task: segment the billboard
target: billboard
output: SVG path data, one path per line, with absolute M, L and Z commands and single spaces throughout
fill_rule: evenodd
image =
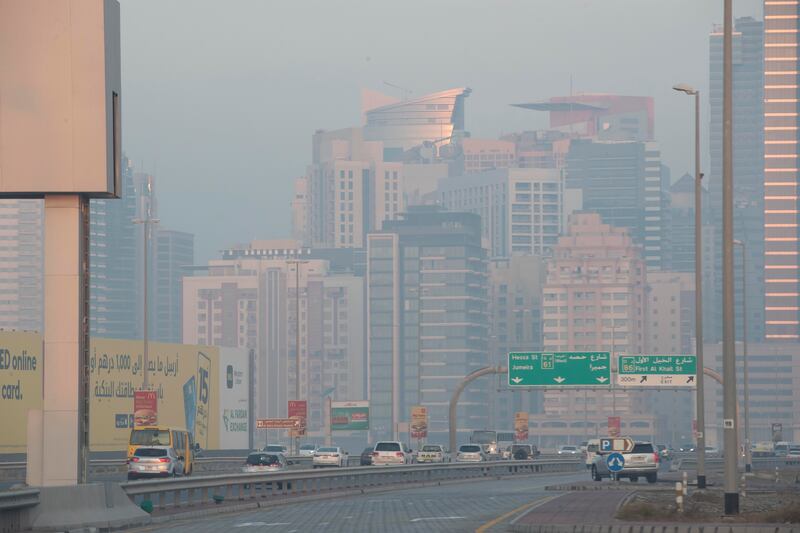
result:
M 347 401 L 345 402 L 331 402 L 331 411 L 330 415 L 332 431 L 359 430 L 369 430 L 369 401 Z
M 619 437 L 621 434 L 621 418 L 618 416 L 608 416 L 608 436 L 615 437 Z
M 194 434 L 195 441 L 204 449 L 219 449 L 219 417 L 210 414 L 219 412 L 218 370 L 219 347 L 157 343 L 149 343 L 148 370 L 150 388 L 157 394 L 159 424 L 187 429 Z M 142 386 L 144 367 L 141 341 L 91 338 L 89 355 L 91 404 L 90 445 L 93 451 L 111 451 L 123 449 L 127 442 L 133 421 L 133 400 L 135 391 Z
M 287 413 L 289 418 L 296 418 L 300 420 L 299 426 L 291 431 L 291 436 L 295 437 L 297 436 L 305 436 L 305 431 L 307 416 L 307 402 L 304 400 L 289 400 L 287 403 Z
M 241 349 L 151 342 L 149 346 L 149 368 L 150 394 L 156 397 L 158 424 L 191 430 L 202 447 L 209 449 L 231 448 L 243 449 L 248 447 L 248 363 L 246 350 Z M 118 451 L 126 448 L 131 429 L 135 426 L 136 397 L 142 386 L 144 366 L 141 341 L 92 338 L 89 345 L 90 389 L 90 449 L 97 451 Z M 26 451 L 27 413 L 29 409 L 42 409 L 43 343 L 40 333 L 0 332 L 0 396 L 3 401 L 0 411 L 0 453 L 21 453 Z
M 529 436 L 529 412 L 516 412 L 514 421 L 515 435 L 515 441 L 524 441 L 528 440 Z
M 16 453 L 25 451 L 27 430 L 27 414 L 29 409 L 42 409 L 42 364 L 43 340 L 40 334 L 24 332 L 1 332 L 0 337 L 0 399 L 2 403 L 0 410 L 0 453 Z
M 157 425 L 157 391 L 145 390 L 134 391 L 134 405 L 133 409 L 134 423 L 134 427 Z
M 411 437 L 419 439 L 427 437 L 428 429 L 428 418 L 427 407 L 418 405 L 411 407 L 411 422 L 410 429 Z
M 217 388 L 220 397 L 219 424 L 219 447 L 223 449 L 245 449 L 249 447 L 249 356 L 246 350 L 234 348 L 219 348 L 219 382 Z

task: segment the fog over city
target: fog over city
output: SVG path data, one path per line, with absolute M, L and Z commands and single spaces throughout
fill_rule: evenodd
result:
M 315 130 L 360 126 L 360 90 L 365 87 L 399 98 L 401 93 L 383 81 L 411 89 L 414 97 L 462 85 L 474 90 L 466 105 L 466 128 L 474 137 L 495 138 L 501 134 L 546 126 L 546 114 L 526 112 L 508 105 L 562 96 L 580 92 L 651 96 L 655 98 L 656 135 L 674 180 L 691 168 L 692 140 L 686 136 L 692 118 L 689 102 L 677 97 L 670 88 L 680 80 L 701 89 L 705 106 L 708 83 L 708 34 L 722 19 L 721 3 L 703 0 L 501 1 L 306 2 L 127 0 L 121 1 L 123 78 L 124 150 L 137 165 L 158 176 L 160 216 L 169 226 L 196 233 L 197 259 L 203 263 L 232 242 L 285 236 L 289 231 L 292 179 L 303 174 L 310 161 L 310 138 Z M 756 0 L 735 1 L 735 16 L 761 16 L 761 3 Z
M 248 531 L 552 533 L 688 531 L 796 533 L 800 528 L 800 0 L 0 0 L 0 531 Z

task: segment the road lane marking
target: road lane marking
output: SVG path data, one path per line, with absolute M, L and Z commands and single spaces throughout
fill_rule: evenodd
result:
M 484 524 L 477 529 L 476 529 L 475 533 L 483 533 L 487 531 L 492 527 L 500 523 L 506 519 L 516 514 L 522 513 L 530 508 L 534 508 L 544 504 L 561 495 L 559 494 L 539 499 L 528 503 L 518 507 Z
M 409 520 L 413 523 L 423 521 L 436 520 L 448 520 L 463 519 L 466 517 L 460 516 L 446 516 L 442 517 L 421 517 Z
M 292 523 L 268 523 L 258 521 L 260 522 L 248 522 L 240 523 L 233 526 L 237 528 L 242 527 L 261 527 L 278 526 L 289 525 Z

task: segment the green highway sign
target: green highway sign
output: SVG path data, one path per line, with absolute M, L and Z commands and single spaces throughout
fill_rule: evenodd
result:
M 624 387 L 696 387 L 697 372 L 696 355 L 619 355 L 618 361 L 617 384 Z
M 611 381 L 610 370 L 610 356 L 608 352 L 510 352 L 508 356 L 508 386 L 513 387 L 584 387 L 588 386 L 597 387 L 609 386 Z

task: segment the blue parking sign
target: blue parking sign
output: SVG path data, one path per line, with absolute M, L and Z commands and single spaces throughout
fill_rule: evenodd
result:
M 613 451 L 613 439 L 601 439 L 600 442 L 600 451 L 605 452 Z

